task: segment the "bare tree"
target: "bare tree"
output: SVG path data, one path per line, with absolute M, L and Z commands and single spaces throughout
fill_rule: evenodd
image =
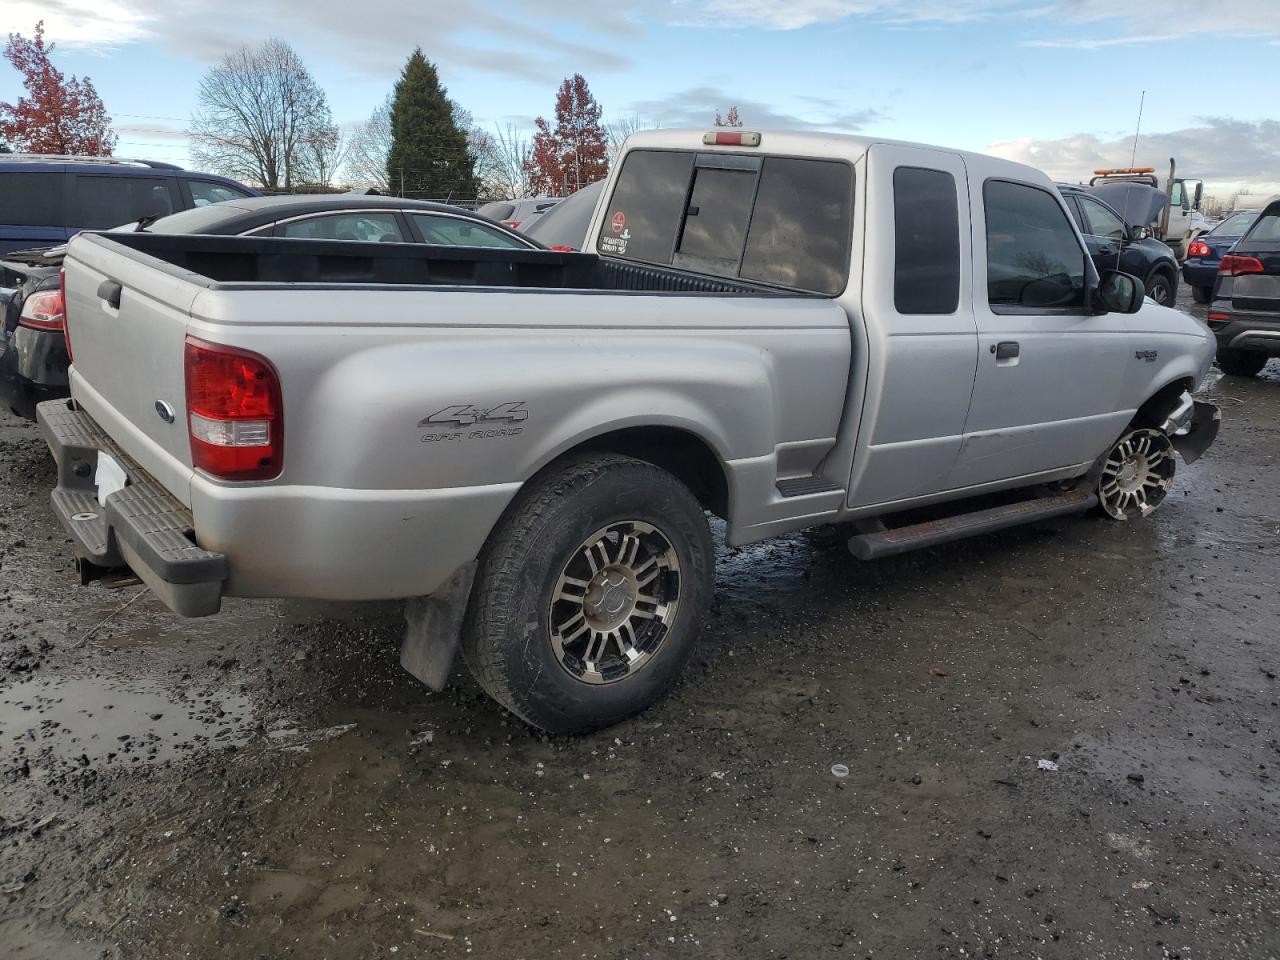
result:
M 647 129 L 656 129 L 661 126 L 658 122 L 643 119 L 634 113 L 606 123 L 604 127 L 610 160 L 616 159 L 620 152 L 625 141 L 632 134 Z
M 297 178 L 309 187 L 330 188 L 339 171 L 344 167 L 346 156 L 350 146 L 350 138 L 345 136 L 340 126 L 332 125 L 327 127 L 318 127 L 301 142 L 299 149 L 299 168 L 301 175 Z
M 387 170 L 387 158 L 390 152 L 393 140 L 390 118 L 391 100 L 389 95 L 387 100 L 376 108 L 367 120 L 357 125 L 351 135 L 346 157 L 346 176 L 352 183 L 372 186 L 382 193 L 389 194 L 391 190 Z
M 256 48 L 244 46 L 228 54 L 201 79 L 198 95 L 198 107 L 191 124 L 192 159 L 206 169 L 258 183 L 268 190 L 289 189 L 308 178 L 305 143 L 314 142 L 333 126 L 327 98 L 289 44 L 273 37 Z
M 469 142 L 475 162 L 475 170 L 485 196 L 496 199 L 515 199 L 530 196 L 531 186 L 527 168 L 531 147 L 529 140 L 513 123 L 503 128 L 495 125 L 494 132 L 490 133 L 478 127 L 471 127 Z

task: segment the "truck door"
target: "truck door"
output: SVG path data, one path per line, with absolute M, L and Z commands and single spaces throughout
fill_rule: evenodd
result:
M 1119 314 L 1090 315 L 1086 307 L 1086 281 L 1092 265 L 1059 195 L 1048 186 L 998 178 L 969 185 L 975 223 L 973 307 L 978 329 L 978 364 L 962 447 L 949 485 L 959 488 L 1039 474 L 1094 460 L 1116 438 L 1133 413 L 1118 408 L 1129 343 L 1127 317 Z
M 850 482 L 849 506 L 858 507 L 908 499 L 943 490 L 961 446 L 977 360 L 977 335 L 970 287 L 971 231 L 966 168 L 956 153 L 877 143 L 868 150 L 863 278 L 861 306 L 867 338 L 865 397 Z

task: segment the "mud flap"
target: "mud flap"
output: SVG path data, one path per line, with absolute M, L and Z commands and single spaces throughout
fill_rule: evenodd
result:
M 431 596 L 409 598 L 405 605 L 406 632 L 401 646 L 400 662 L 405 670 L 434 690 L 439 691 L 444 687 L 457 649 L 470 591 L 478 564 L 473 561 L 461 567 Z
M 1171 435 L 1170 439 L 1173 446 L 1188 465 L 1198 460 L 1214 441 L 1220 428 L 1221 412 L 1217 406 L 1206 401 L 1194 400 L 1191 421 L 1185 432 Z

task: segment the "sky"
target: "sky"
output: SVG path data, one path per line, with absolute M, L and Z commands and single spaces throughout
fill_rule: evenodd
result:
M 704 127 L 734 104 L 749 129 L 820 129 L 902 139 L 996 154 L 1036 165 L 1057 179 L 1080 180 L 1098 165 L 1129 165 L 1141 95 L 1145 92 L 1136 162 L 1163 170 L 1173 155 L 1182 174 L 1206 179 L 1208 195 L 1280 192 L 1280 99 L 1276 99 L 1275 66 L 1280 63 L 1280 0 L 669 0 L 210 0 L 2 0 L 0 31 L 30 34 L 41 17 L 64 73 L 91 76 L 115 121 L 120 155 L 186 162 L 185 134 L 202 73 L 229 50 L 277 35 L 295 47 L 327 93 L 337 122 L 361 121 L 385 98 L 415 44 L 436 64 L 450 95 L 484 125 L 531 127 L 535 116 L 552 114 L 557 84 L 573 72 L 583 73 L 610 121 L 634 117 L 648 125 Z M 18 73 L 0 62 L 0 102 L 22 95 Z

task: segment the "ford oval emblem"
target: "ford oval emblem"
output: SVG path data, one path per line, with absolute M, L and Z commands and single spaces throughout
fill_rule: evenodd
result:
M 157 400 L 154 405 L 158 416 L 167 423 L 173 423 L 176 418 L 176 414 L 172 405 L 165 401 L 161 400 Z

